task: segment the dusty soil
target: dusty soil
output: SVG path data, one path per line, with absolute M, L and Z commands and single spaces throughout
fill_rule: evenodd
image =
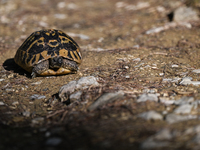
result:
M 184 86 L 177 83 L 163 81 L 164 78 L 182 78 L 188 76 L 192 77 L 194 82 L 200 80 L 199 74 L 192 72 L 192 70 L 200 68 L 200 63 L 199 59 L 200 51 L 199 39 L 200 33 L 199 26 L 200 22 L 190 22 L 192 26 L 191 28 L 180 26 L 173 27 L 158 33 L 150 34 L 144 34 L 147 30 L 164 25 L 169 22 L 167 15 L 177 7 L 183 4 L 178 1 L 151 0 L 147 1 L 149 6 L 137 9 L 128 9 L 128 6 L 137 5 L 140 0 L 127 0 L 123 1 L 126 6 L 119 6 L 118 0 L 69 1 L 43 0 L 26 1 L 14 0 L 2 0 L 0 4 L 0 62 L 1 66 L 0 71 L 0 100 L 2 103 L 0 107 L 0 120 L 1 126 L 0 135 L 0 149 L 65 149 L 69 148 L 74 149 L 140 149 L 142 142 L 150 136 L 164 128 L 168 128 L 172 130 L 184 131 L 188 128 L 199 124 L 199 119 L 189 120 L 172 124 L 168 124 L 165 120 L 153 121 L 148 121 L 138 118 L 137 114 L 150 110 L 154 110 L 161 113 L 167 109 L 169 113 L 173 111 L 175 106 L 168 107 L 162 103 L 149 101 L 142 103 L 137 103 L 137 98 L 143 93 L 151 91 L 158 93 L 160 97 L 177 100 L 184 96 L 191 96 L 196 100 L 200 99 L 200 90 L 199 86 L 190 85 Z M 77 74 L 72 74 L 60 76 L 42 77 L 31 78 L 30 74 L 19 67 L 14 63 L 13 58 L 18 48 L 22 43 L 32 32 L 47 28 L 53 28 L 62 30 L 72 36 L 82 49 L 83 61 Z M 100 84 L 100 87 L 93 87 L 83 90 L 81 101 L 72 103 L 68 105 L 61 103 L 58 98 L 58 92 L 61 86 L 73 80 L 77 80 L 84 76 L 95 76 Z M 93 111 L 87 111 L 88 106 L 104 93 L 115 92 L 121 90 L 125 93 L 124 98 L 108 104 Z M 172 149 L 177 149 L 185 147 L 190 137 L 181 138 L 177 138 L 170 147 Z M 56 137 L 62 140 L 59 144 L 52 145 L 47 142 L 49 138 L 53 138 Z M 35 94 L 46 96 L 46 98 L 33 100 L 29 97 Z M 73 36 L 74 34 L 85 35 L 90 38 L 81 38 L 81 36 Z M 33 123 L 34 118 L 39 118 L 38 123 Z M 199 110 L 192 113 L 199 116 Z M 159 11 L 158 7 L 163 7 L 164 11 Z M 55 104 L 50 103 L 55 99 L 57 100 Z M 187 147 L 189 150 L 193 145 Z

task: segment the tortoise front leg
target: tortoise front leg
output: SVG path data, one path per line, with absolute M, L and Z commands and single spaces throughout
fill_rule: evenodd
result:
M 32 68 L 32 73 L 31 74 L 32 78 L 34 78 L 38 75 L 41 75 L 49 69 L 49 62 L 50 61 L 46 60 L 44 61 L 43 61 L 40 63 L 34 66 L 33 70 Z

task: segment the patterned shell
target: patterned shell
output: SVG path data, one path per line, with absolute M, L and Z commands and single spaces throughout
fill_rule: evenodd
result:
M 33 67 L 37 64 L 43 61 L 57 56 L 61 56 L 68 59 L 77 62 L 79 65 L 81 62 L 81 54 L 80 49 L 78 45 L 70 36 L 59 30 L 51 29 L 47 29 L 49 30 L 45 30 L 37 31 L 31 34 L 18 49 L 14 58 L 14 61 L 20 66 L 29 72 L 31 72 Z

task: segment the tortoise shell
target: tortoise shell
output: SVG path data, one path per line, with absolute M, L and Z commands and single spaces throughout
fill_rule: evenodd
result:
M 78 45 L 71 37 L 60 30 L 50 29 L 46 30 L 37 31 L 31 34 L 18 49 L 14 58 L 15 63 L 16 63 L 24 69 L 31 73 L 34 66 L 39 63 L 50 58 L 60 56 L 67 59 L 74 61 L 78 64 L 80 64 L 82 58 L 79 46 Z

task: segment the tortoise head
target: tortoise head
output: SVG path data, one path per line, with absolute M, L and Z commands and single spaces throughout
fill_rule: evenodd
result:
M 63 62 L 63 58 L 61 57 L 57 57 L 59 56 L 51 58 L 49 60 L 49 64 L 50 68 L 54 68 L 52 69 L 56 68 L 60 68 L 62 66 Z

